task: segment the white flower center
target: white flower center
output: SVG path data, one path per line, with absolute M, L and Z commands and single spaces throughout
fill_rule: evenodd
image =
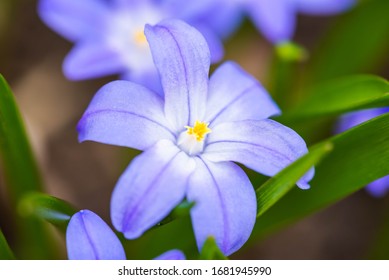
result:
M 208 123 L 196 121 L 193 127 L 187 126 L 184 128 L 188 129 L 180 134 L 177 142 L 178 146 L 189 155 L 194 156 L 202 152 L 204 148 L 204 141 L 207 134 L 212 132 L 210 128 L 208 127 Z

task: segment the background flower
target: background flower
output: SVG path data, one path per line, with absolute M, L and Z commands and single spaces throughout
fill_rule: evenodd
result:
M 378 116 L 389 112 L 389 108 L 386 107 L 382 108 L 377 108 L 362 110 L 346 114 L 341 117 L 336 125 L 336 132 L 339 133 L 347 130 L 362 123 L 374 118 Z M 376 197 L 383 197 L 389 190 L 389 175 L 372 182 L 366 186 L 366 190 L 372 195 Z
M 241 168 L 231 161 L 239 162 L 265 175 L 272 176 L 307 152 L 305 141 L 292 130 L 267 118 L 280 112 L 277 106 L 259 83 L 234 63 L 225 63 L 208 79 L 210 56 L 208 46 L 199 32 L 181 21 L 170 20 L 152 27 L 147 25 L 146 34 L 164 90 L 164 100 L 150 90 L 130 82 L 121 81 L 113 82 L 103 87 L 95 96 L 78 125 L 79 141 L 90 140 L 144 150 L 126 169 L 116 185 L 111 202 L 111 215 L 114 227 L 130 239 L 137 238 L 167 215 L 180 202 L 185 198 L 196 203 L 190 213 L 199 250 L 208 236 L 212 235 L 223 252 L 228 255 L 239 249 L 249 237 L 256 219 L 256 199 L 254 190 L 248 178 Z M 303 189 L 309 188 L 308 181 L 314 176 L 312 170 L 297 183 Z
M 108 1 L 98 0 L 40 0 L 38 10 L 41 18 L 48 26 L 67 39 L 75 43 L 74 47 L 65 59 L 63 69 L 66 77 L 73 80 L 79 80 L 99 77 L 114 74 L 121 74 L 123 78 L 158 88 L 158 77 L 153 64 L 148 44 L 143 32 L 145 24 L 155 24 L 164 18 L 179 17 L 194 24 L 198 23 L 207 38 L 211 47 L 214 61 L 220 60 L 223 54 L 222 46 L 219 40 L 211 30 L 199 22 L 193 19 L 193 13 L 181 11 L 184 7 L 183 3 L 172 6 L 157 0 L 112 0 Z M 203 10 L 196 10 L 195 14 L 207 12 Z
M 295 32 L 297 15 L 299 13 L 311 15 L 331 15 L 343 12 L 351 7 L 355 4 L 355 0 L 275 0 L 269 1 L 247 0 L 233 0 L 229 1 L 219 0 L 210 1 L 204 0 L 200 0 L 204 6 L 213 6 L 215 10 L 214 17 L 204 19 L 216 30 L 224 37 L 228 36 L 237 29 L 244 15 L 248 16 L 256 27 L 268 40 L 274 44 L 279 44 L 291 40 Z

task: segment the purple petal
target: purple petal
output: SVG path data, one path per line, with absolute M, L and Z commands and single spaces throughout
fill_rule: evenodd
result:
M 211 58 L 211 62 L 213 63 L 217 63 L 221 61 L 224 55 L 224 48 L 223 44 L 221 40 L 215 32 L 205 24 L 193 24 L 193 26 L 197 28 L 202 34 L 206 40 L 210 50 Z
M 119 240 L 115 234 L 105 222 L 96 214 L 88 210 L 81 210 L 72 216 L 67 228 L 66 235 L 66 242 L 68 254 L 68 258 L 72 260 L 125 260 L 126 258 L 124 250 Z
M 80 80 L 101 77 L 107 75 L 116 74 L 126 70 L 126 65 L 118 52 L 111 47 L 106 42 L 100 41 L 85 41 L 75 46 L 67 56 L 65 59 L 63 66 L 63 70 L 66 77 L 71 80 Z
M 388 193 L 389 189 L 389 175 L 386 176 L 381 178 L 377 180 L 372 182 L 366 186 L 366 191 L 373 196 L 378 198 L 381 197 L 385 196 Z
M 228 1 L 220 0 L 216 1 L 202 0 L 191 1 L 173 0 L 164 0 L 163 4 L 175 17 L 183 20 L 201 31 L 210 46 L 212 63 L 216 62 L 221 58 L 220 39 L 229 36 L 238 27 L 242 17 L 242 13 L 236 1 Z
M 133 161 L 121 176 L 114 190 L 111 201 L 111 215 L 113 224 L 118 231 L 123 232 L 126 238 L 131 239 L 138 238 L 148 229 L 156 224 L 170 212 L 178 203 L 182 201 L 185 195 L 188 178 L 195 166 L 193 159 L 189 158 L 185 153 L 180 151 L 172 142 L 165 140 L 161 140 L 155 145 L 134 159 Z
M 156 94 L 143 87 L 127 81 L 116 81 L 108 84 L 101 88 L 94 97 L 79 123 L 77 127 L 79 134 L 79 141 L 84 141 L 89 140 L 109 144 L 123 146 L 143 150 L 155 144 L 158 140 L 163 139 L 175 140 L 175 136 L 168 127 L 163 111 L 163 100 Z
M 197 163 L 196 170 L 190 178 L 187 197 L 189 201 L 194 201 L 195 205 L 191 211 L 192 222 L 197 243 L 200 251 L 208 236 L 213 236 L 217 244 L 225 255 L 230 255 L 239 249 L 248 239 L 252 231 L 256 218 L 256 198 L 254 190 L 247 176 L 240 167 L 231 162 L 213 163 L 197 157 Z
M 135 5 L 139 5 L 144 3 L 146 2 L 150 2 L 154 0 L 109 0 L 118 7 L 121 8 L 126 7 L 130 7 Z
M 186 258 L 184 254 L 179 250 L 172 250 L 168 251 L 155 258 L 155 260 L 185 260 Z
M 346 10 L 351 8 L 356 2 L 355 0 L 295 0 L 297 7 L 298 11 L 304 13 L 308 14 L 325 15 L 340 13 Z
M 267 0 L 269 1 L 249 1 L 246 5 L 245 9 L 258 29 L 260 30 L 267 39 L 273 43 L 281 43 L 290 40 L 292 37 L 295 29 L 296 19 L 296 7 L 292 0 L 281 0 L 273 1 Z
M 369 120 L 385 113 L 389 112 L 389 107 L 384 107 L 382 108 L 376 108 L 357 111 L 345 114 L 346 115 L 341 116 L 338 122 L 335 130 L 338 133 L 345 131 L 351 128 Z
M 165 98 L 165 112 L 166 116 L 172 123 L 177 131 L 181 131 L 187 125 L 193 125 L 196 120 L 202 119 L 204 113 L 208 83 L 208 74 L 210 63 L 210 55 L 208 46 L 203 36 L 194 28 L 181 21 L 175 20 L 168 20 L 154 26 L 146 26 L 145 31 L 153 56 L 154 61 L 160 75 Z
M 232 62 L 226 62 L 215 71 L 210 80 L 209 89 L 209 94 L 207 104 L 207 114 L 205 120 L 213 125 L 223 122 L 251 119 L 258 120 L 264 119 L 274 115 L 280 114 L 280 110 L 263 87 L 251 76 L 236 64 Z
M 85 38 L 87 36 L 91 37 L 101 32 L 105 25 L 108 9 L 106 1 L 100 0 L 40 0 L 38 7 L 38 12 L 42 20 L 51 28 L 69 40 L 74 41 Z
M 243 17 L 242 7 L 235 1 L 228 1 L 220 0 L 223 1 L 222 5 L 218 5 L 211 11 L 207 17 L 199 20 L 205 21 L 208 26 L 222 38 L 227 38 L 233 34 L 238 28 L 241 24 Z
M 298 134 L 291 129 L 271 120 L 266 119 L 258 121 L 252 120 L 224 123 L 218 125 L 212 128 L 212 133 L 209 133 L 208 142 L 204 151 L 203 157 L 209 160 L 218 162 L 223 161 L 235 161 L 241 163 L 258 172 L 268 176 L 273 176 L 300 157 L 307 153 L 308 150 L 304 141 Z M 308 182 L 313 178 L 313 168 L 297 184 L 300 188 L 305 189 L 309 188 Z
M 219 6 L 218 1 L 200 0 L 193 1 L 171 0 L 165 0 L 161 2 L 167 9 L 171 10 L 174 15 L 178 18 L 183 18 L 187 21 L 189 21 L 206 15 L 216 7 L 214 6 Z
M 130 81 L 144 86 L 153 91 L 157 93 L 163 98 L 163 91 L 159 77 L 158 73 L 155 68 L 154 70 L 146 71 L 142 71 L 142 73 L 138 73 L 138 71 L 129 71 L 121 75 L 121 79 Z

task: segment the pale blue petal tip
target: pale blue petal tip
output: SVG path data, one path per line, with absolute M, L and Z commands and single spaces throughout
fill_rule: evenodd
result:
M 155 260 L 185 260 L 186 258 L 183 252 L 179 250 L 172 250 L 168 251 L 155 258 Z
M 72 216 L 67 228 L 66 237 L 66 242 L 69 259 L 78 260 L 122 260 L 126 259 L 124 250 L 119 240 L 115 234 L 105 222 L 97 215 L 91 211 L 87 210 L 81 210 Z

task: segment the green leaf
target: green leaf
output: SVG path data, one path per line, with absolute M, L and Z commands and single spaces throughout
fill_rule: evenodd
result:
M 389 8 L 389 1 L 385 0 L 372 0 L 362 2 L 347 13 L 341 16 L 326 37 L 324 37 L 319 49 L 312 54 L 312 65 L 306 73 L 311 75 L 311 80 L 314 82 L 325 80 L 344 75 L 355 74 L 368 71 L 369 72 L 381 64 L 383 67 L 386 60 L 381 58 L 386 57 L 389 44 L 389 18 L 388 14 Z
M 66 231 L 67 225 L 70 219 L 77 211 L 69 204 L 63 200 L 45 194 L 39 193 L 32 193 L 25 196 L 20 202 L 18 208 L 20 215 L 28 217 L 29 216 L 34 216 L 38 218 L 42 219 L 52 224 L 60 229 L 64 232 Z
M 43 188 L 43 184 L 24 128 L 23 122 L 11 91 L 3 76 L 0 75 L 0 153 L 7 182 L 8 190 L 16 201 L 22 197 L 26 193 L 32 191 L 41 191 Z
M 0 228 L 0 260 L 11 260 L 15 259 L 14 255 L 7 242 Z
M 281 119 L 286 121 L 306 119 L 310 120 L 316 117 L 329 116 L 343 113 L 359 109 L 375 107 L 389 106 L 389 82 L 382 78 L 371 75 L 356 75 L 333 80 L 317 86 L 311 90 L 307 99 L 293 111 L 281 116 Z
M 332 151 L 333 147 L 332 142 L 326 142 L 317 146 L 316 146 L 310 150 L 308 154 L 299 159 L 270 179 L 259 188 L 256 190 L 257 198 L 257 218 L 261 216 L 264 213 L 294 187 L 296 182 L 311 168 L 324 158 L 328 153 Z
M 214 238 L 213 237 L 209 237 L 205 242 L 202 249 L 200 253 L 200 259 L 203 260 L 228 260 L 228 259 L 220 250 L 216 243 Z
M 314 178 L 311 183 L 311 189 L 305 191 L 295 188 L 286 195 L 277 203 L 257 220 L 254 237 L 256 234 L 262 235 L 270 231 L 299 219 L 340 200 L 363 187 L 367 184 L 379 178 L 389 174 L 389 114 L 386 114 L 369 121 L 319 144 L 332 143 L 334 148 L 333 151 L 326 156 L 316 168 L 316 173 Z
M 24 195 L 33 191 L 42 191 L 43 185 L 24 127 L 20 114 L 12 93 L 5 79 L 0 74 L 0 157 L 5 178 L 7 190 L 11 203 L 15 209 L 17 204 Z M 20 258 L 27 259 L 33 258 L 42 259 L 52 258 L 54 253 L 50 241 L 51 240 L 46 229 L 42 223 L 34 219 L 21 219 L 13 214 L 12 218 L 17 220 L 15 237 L 16 241 L 15 251 Z

